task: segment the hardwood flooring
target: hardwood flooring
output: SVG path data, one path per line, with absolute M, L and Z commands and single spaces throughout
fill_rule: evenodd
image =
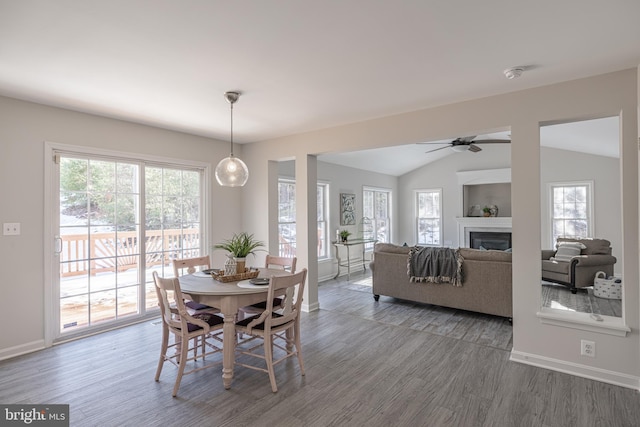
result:
M 579 290 L 576 294 L 572 294 L 569 288 L 565 286 L 542 281 L 542 306 L 545 307 L 585 313 L 592 313 L 609 316 L 618 317 L 622 317 L 622 307 L 621 300 L 596 297 L 593 292 L 593 287 L 589 287 Z
M 167 364 L 158 383 L 153 380 L 160 346 L 160 325 L 158 321 L 146 322 L 56 346 L 42 351 L 0 362 L 0 403 L 69 403 L 72 426 L 448 426 L 638 426 L 640 422 L 640 394 L 632 390 L 508 361 L 512 340 L 511 327 L 505 319 L 381 297 L 379 303 L 373 300 L 366 276 L 352 275 L 352 282 L 328 281 L 319 286 L 320 311 L 302 314 L 302 339 L 306 376 L 302 377 L 295 359 L 284 362 L 275 367 L 279 393 L 271 393 L 267 374 L 237 367 L 231 390 L 224 390 L 218 368 L 204 370 L 184 377 L 177 399 L 171 397 L 176 368 Z

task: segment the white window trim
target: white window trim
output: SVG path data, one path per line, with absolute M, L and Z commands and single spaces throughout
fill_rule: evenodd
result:
M 428 188 L 426 189 L 418 189 L 414 190 L 414 216 L 415 214 L 414 223 L 414 235 L 416 244 L 427 246 L 435 246 L 439 247 L 443 246 L 444 231 L 443 218 L 443 188 Z M 440 230 L 439 235 L 439 240 L 440 244 L 438 245 L 423 244 L 419 243 L 419 237 L 418 233 L 419 229 L 418 225 L 419 217 L 418 195 L 421 193 L 427 193 L 429 192 L 435 192 L 439 193 Z
M 324 262 L 322 261 L 332 260 L 331 249 L 330 223 L 330 214 L 331 210 L 330 201 L 330 182 L 322 180 L 317 180 L 317 186 L 322 185 L 325 187 L 325 221 L 326 227 L 324 239 L 327 247 L 326 250 L 326 256 L 322 257 L 318 257 L 318 262 Z
M 587 180 L 585 181 L 570 181 L 548 182 L 547 187 L 548 213 L 547 214 L 549 226 L 547 234 L 552 247 L 555 247 L 556 242 L 554 241 L 553 230 L 553 222 L 554 218 L 553 213 L 554 204 L 553 195 L 553 189 L 557 187 L 587 186 L 587 190 L 588 204 L 587 209 L 588 237 L 595 237 L 595 227 L 594 206 L 595 202 L 594 197 L 594 180 Z
M 52 346 L 57 335 L 56 328 L 60 326 L 57 323 L 53 305 L 58 303 L 57 295 L 54 295 L 54 280 L 58 280 L 55 276 L 58 272 L 59 266 L 53 262 L 56 245 L 56 236 L 58 224 L 54 224 L 53 218 L 57 204 L 53 199 L 53 195 L 58 193 L 59 182 L 52 178 L 54 171 L 54 164 L 52 160 L 57 153 L 65 153 L 95 157 L 103 157 L 107 159 L 119 161 L 135 161 L 147 164 L 157 164 L 166 167 L 172 166 L 202 170 L 203 180 L 201 187 L 202 213 L 201 228 L 202 249 L 210 247 L 209 231 L 208 226 L 211 214 L 209 206 L 209 200 L 211 176 L 211 164 L 204 162 L 171 158 L 139 153 L 112 150 L 44 141 L 44 222 L 43 245 L 44 273 L 44 347 Z M 104 331 L 98 327 L 79 336 L 86 336 Z M 106 330 L 116 328 L 121 324 L 117 321 L 103 329 Z M 125 324 L 143 320 L 145 317 L 138 317 L 134 320 L 123 322 Z M 69 339 L 76 338 L 70 334 Z M 157 316 L 156 312 L 151 316 Z
M 388 220 L 388 225 L 389 229 L 388 233 L 389 237 L 389 242 L 393 242 L 393 213 L 393 190 L 390 188 L 380 187 L 376 187 L 363 185 L 361 193 L 362 201 L 361 208 L 363 213 L 362 217 L 364 217 L 364 191 L 371 191 L 384 192 L 388 193 L 388 209 L 389 213 Z M 373 248 L 372 248 L 366 252 L 372 252 Z

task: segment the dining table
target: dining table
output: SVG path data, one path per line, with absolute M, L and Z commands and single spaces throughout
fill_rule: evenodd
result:
M 199 272 L 179 277 L 181 291 L 188 298 L 199 303 L 218 308 L 224 317 L 223 332 L 223 359 L 222 378 L 225 389 L 230 389 L 234 372 L 236 337 L 235 322 L 239 308 L 266 300 L 268 286 L 251 285 L 248 280 L 243 280 L 227 282 L 223 282 L 216 280 L 210 275 Z M 268 278 L 272 276 L 291 275 L 288 271 L 280 269 L 259 268 L 258 278 Z

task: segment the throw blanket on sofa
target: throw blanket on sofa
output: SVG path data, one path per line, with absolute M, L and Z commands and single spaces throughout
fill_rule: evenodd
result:
M 410 250 L 408 258 L 408 273 L 411 282 L 450 283 L 455 286 L 462 286 L 462 277 L 461 268 L 463 260 L 457 249 L 433 247 L 422 247 L 416 246 Z

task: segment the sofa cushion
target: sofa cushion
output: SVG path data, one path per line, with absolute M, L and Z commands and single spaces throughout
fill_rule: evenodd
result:
M 557 238 L 558 245 L 563 242 L 578 242 L 584 244 L 586 247 L 582 250 L 581 255 L 594 255 L 599 254 L 610 255 L 611 253 L 610 241 L 603 239 L 583 239 L 561 238 Z
M 484 250 L 468 248 L 459 248 L 459 254 L 465 259 L 483 261 L 512 262 L 512 253 L 503 251 L 495 250 Z
M 570 263 L 566 262 L 555 262 L 552 260 L 542 260 L 542 271 L 544 271 L 568 275 L 569 271 Z
M 402 254 L 408 254 L 412 248 L 408 246 L 401 246 L 389 243 L 376 243 L 375 245 L 374 252 L 382 252 Z

